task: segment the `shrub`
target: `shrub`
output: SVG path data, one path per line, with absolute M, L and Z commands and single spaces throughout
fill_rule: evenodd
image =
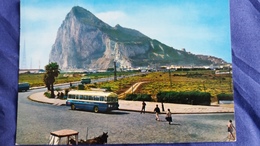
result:
M 136 98 L 132 100 L 139 101 L 151 101 L 152 100 L 151 95 L 147 94 L 137 94 Z
M 161 92 L 157 94 L 157 101 L 160 102 L 177 103 L 186 104 L 203 105 L 210 105 L 211 100 L 211 96 L 210 93 L 206 92 L 190 91 L 192 92 L 181 92 L 170 91 L 166 92 Z
M 217 95 L 218 102 L 218 104 L 220 100 L 229 100 L 230 101 L 234 100 L 233 95 L 234 94 L 230 94 L 222 93 Z
M 73 85 L 69 88 L 72 89 L 77 89 L 77 86 Z
M 61 91 L 62 89 L 58 87 L 54 89 L 56 90 L 54 91 Z
M 105 87 L 101 87 L 107 91 L 112 91 L 111 87 L 109 86 Z
M 136 94 L 127 94 L 125 100 L 133 100 L 138 96 Z
M 82 84 L 79 84 L 78 86 L 78 90 L 84 90 L 85 88 L 86 87 Z
M 125 100 L 141 101 L 152 101 L 152 99 L 151 95 L 147 94 L 127 94 Z
M 44 92 L 44 95 L 49 98 L 51 98 L 51 93 L 47 92 Z

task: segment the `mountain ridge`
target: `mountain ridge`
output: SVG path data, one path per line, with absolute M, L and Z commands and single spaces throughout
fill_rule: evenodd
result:
M 105 69 L 113 66 L 113 62 L 116 61 L 119 68 L 131 68 L 143 66 L 147 66 L 176 65 L 207 65 L 218 64 L 221 62 L 226 63 L 224 60 L 218 61 L 211 60 L 201 56 L 196 56 L 196 55 L 182 50 L 178 50 L 172 47 L 166 45 L 157 40 L 150 38 L 139 31 L 131 28 L 125 28 L 118 24 L 113 27 L 99 19 L 89 11 L 81 7 L 77 6 L 72 8 L 70 12 L 67 14 L 65 19 L 58 30 L 56 40 L 52 47 L 49 58 L 49 62 L 56 62 L 60 65 L 61 69 L 83 69 L 94 68 Z

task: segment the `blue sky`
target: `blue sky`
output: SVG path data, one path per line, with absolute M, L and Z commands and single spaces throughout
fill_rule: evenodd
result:
M 100 19 L 111 26 L 118 24 L 124 27 L 135 29 L 141 32 L 151 38 L 156 39 L 163 43 L 176 49 L 180 49 L 184 48 L 188 51 L 197 54 L 212 55 L 223 59 L 226 61 L 231 63 L 231 50 L 230 29 L 229 6 L 229 0 L 21 0 L 21 14 L 20 67 L 23 68 L 22 62 L 26 62 L 26 68 L 44 68 L 44 66 L 48 64 L 49 55 L 52 45 L 54 44 L 58 29 L 73 6 L 80 6 L 88 10 Z M 24 48 L 26 48 L 26 57 L 24 57 Z

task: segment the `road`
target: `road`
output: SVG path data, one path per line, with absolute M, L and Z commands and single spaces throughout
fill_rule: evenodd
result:
M 164 121 L 164 115 L 160 115 L 162 120 L 161 122 L 156 122 L 154 114 L 141 114 L 138 112 L 118 111 L 116 110 L 110 113 L 96 113 L 78 110 L 72 111 L 69 107 L 63 106 L 56 106 L 48 104 L 34 102 L 27 99 L 30 94 L 43 91 L 46 89 L 35 89 L 28 92 L 20 92 L 18 96 L 17 136 L 17 140 L 16 143 L 21 144 L 47 144 L 48 142 L 50 132 L 62 129 L 71 129 L 79 131 L 79 138 L 81 139 L 92 138 L 99 135 L 103 132 L 108 132 L 108 143 L 111 144 L 134 143 L 150 143 L 199 142 L 209 142 L 226 141 L 227 133 L 226 125 L 229 119 L 234 120 L 234 114 L 199 114 L 201 115 L 191 114 L 187 115 L 183 114 L 173 115 L 174 124 L 170 125 Z

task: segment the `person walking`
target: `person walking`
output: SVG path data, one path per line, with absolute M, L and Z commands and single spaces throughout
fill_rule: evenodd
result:
M 145 110 L 146 104 L 144 100 L 142 103 L 141 115 L 143 112 L 145 115 Z
M 167 122 L 168 120 L 169 124 L 170 125 L 172 121 L 171 112 L 169 108 L 166 114 L 166 118 L 165 118 Z
M 156 120 L 159 121 L 160 121 L 159 117 L 160 111 L 160 109 L 156 103 L 156 107 L 155 107 L 154 111 L 156 115 Z
M 235 140 L 235 135 L 234 137 L 233 131 L 236 130 L 232 122 L 232 120 L 229 120 L 229 123 L 227 124 L 228 130 L 229 135 L 228 133 L 228 139 L 230 140 L 232 136 L 233 140 Z

